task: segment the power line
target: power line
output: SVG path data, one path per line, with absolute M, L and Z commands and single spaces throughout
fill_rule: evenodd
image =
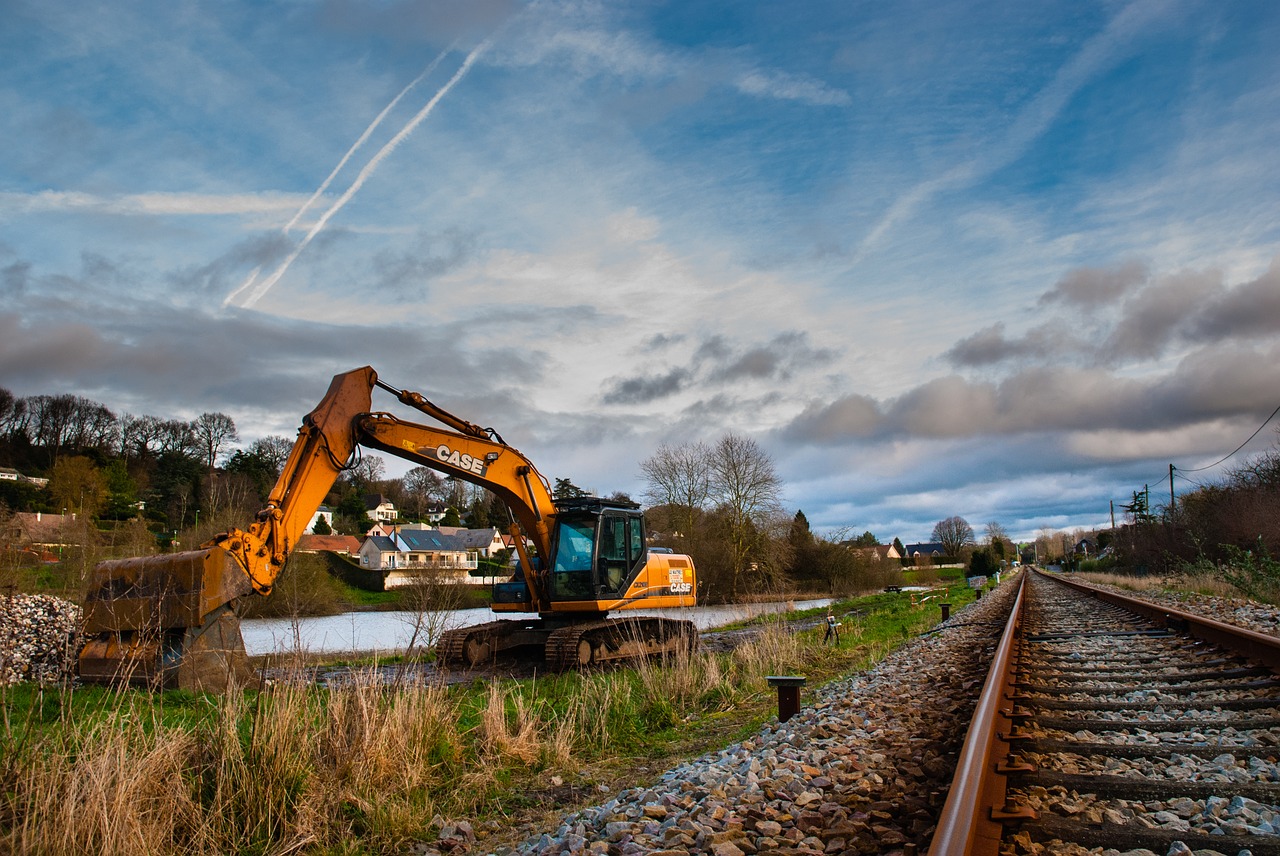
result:
M 1239 452 L 1261 432 L 1280 411 L 1280 406 L 1277 406 L 1262 424 L 1242 443 L 1234 450 L 1222 458 L 1207 466 L 1198 468 L 1188 468 L 1190 469 L 1178 468 L 1183 472 L 1198 472 L 1206 470 L 1216 466 L 1227 460 Z
M 1135 498 L 1139 493 L 1149 495 L 1149 486 L 1151 482 L 1159 482 L 1168 477 L 1170 484 L 1170 490 L 1173 490 L 1173 480 L 1175 476 L 1190 484 L 1203 489 L 1206 485 L 1186 477 L 1181 474 L 1200 472 L 1211 469 L 1226 461 L 1238 453 L 1254 439 L 1280 412 L 1280 406 L 1277 406 L 1256 430 L 1243 442 L 1231 452 L 1211 464 L 1197 468 L 1179 468 L 1170 463 L 1170 469 L 1168 475 L 1162 474 L 1159 478 L 1147 480 L 1143 491 L 1135 491 Z

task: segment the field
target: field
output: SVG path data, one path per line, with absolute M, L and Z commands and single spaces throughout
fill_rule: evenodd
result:
M 843 633 L 839 645 L 821 644 L 820 611 L 768 618 L 730 652 L 706 650 L 689 657 L 591 673 L 547 675 L 525 680 L 481 680 L 450 686 L 412 682 L 404 674 L 361 672 L 344 688 L 320 689 L 303 677 L 221 697 L 22 685 L 3 690 L 0 730 L 0 850 L 35 853 L 174 854 L 208 852 L 354 854 L 402 851 L 413 842 L 455 836 L 460 843 L 475 838 L 477 851 L 516 841 L 553 823 L 564 807 L 599 802 L 623 787 L 645 784 L 675 763 L 740 740 L 776 714 L 775 698 L 763 679 L 770 674 L 804 674 L 812 686 L 873 663 L 906 639 L 935 625 L 940 597 L 915 607 L 909 594 L 880 594 L 837 604 Z M 964 585 L 953 585 L 948 600 L 956 610 L 974 596 Z

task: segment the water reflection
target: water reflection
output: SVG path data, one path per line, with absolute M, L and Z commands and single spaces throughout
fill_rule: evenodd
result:
M 435 642 L 431 632 L 472 625 L 512 616 L 508 614 L 496 614 L 489 607 L 427 614 L 405 611 L 375 612 L 354 612 L 336 616 L 308 617 L 297 619 L 247 619 L 242 622 L 242 631 L 249 656 L 300 651 L 314 653 L 377 652 L 383 654 L 401 653 L 414 639 L 414 646 L 429 646 Z M 629 610 L 628 614 L 660 616 L 693 621 L 701 631 L 747 619 L 760 614 L 793 608 L 802 609 L 822 607 L 832 602 L 829 598 L 786 602 L 698 607 L 658 610 Z

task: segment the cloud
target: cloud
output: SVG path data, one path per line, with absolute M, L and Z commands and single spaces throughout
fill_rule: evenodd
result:
M 1123 431 L 1167 430 L 1244 417 L 1260 418 L 1274 406 L 1276 384 L 1280 376 L 1280 343 L 1267 348 L 1207 348 L 1190 353 L 1167 372 L 1129 378 L 1102 367 L 1039 366 L 1022 369 L 998 381 L 974 381 L 955 375 L 927 380 L 894 400 L 878 401 L 862 395 L 847 395 L 829 404 L 812 402 L 780 431 L 783 437 L 795 442 L 822 445 L 868 440 L 999 438 L 1025 434 L 1052 434 L 1113 429 Z
M 918 183 L 900 194 L 862 240 L 854 256 L 855 264 L 865 259 L 894 227 L 912 217 L 916 210 L 938 194 L 969 186 L 1014 161 L 1051 126 L 1061 112 L 1081 88 L 1121 60 L 1133 50 L 1133 43 L 1150 34 L 1173 4 L 1164 0 L 1135 0 L 1122 8 L 1101 31 L 1093 36 L 1057 70 L 1051 81 L 1036 93 L 1003 128 L 1000 136 L 975 147 L 976 155 Z
M 844 396 L 829 404 L 811 403 L 780 432 L 783 438 L 790 442 L 818 444 L 842 443 L 852 440 L 869 438 L 879 433 L 884 420 L 884 416 L 875 400 L 865 395 L 853 394 Z
M 376 278 L 376 287 L 379 293 L 422 298 L 426 296 L 429 284 L 440 277 L 464 266 L 473 260 L 478 244 L 478 239 L 475 233 L 453 227 L 437 234 L 419 234 L 413 245 L 397 245 L 397 249 L 383 250 L 375 256 L 372 263 Z
M 835 358 L 835 351 L 810 346 L 807 333 L 792 331 L 779 334 L 765 344 L 742 346 L 721 335 L 707 337 L 698 344 L 686 365 L 673 368 L 663 373 L 611 379 L 601 401 L 606 404 L 641 404 L 672 397 L 696 385 L 702 388 L 717 385 L 731 385 L 789 379 L 793 374 L 826 364 Z M 680 343 L 685 338 L 660 335 L 649 340 L 648 351 L 655 346 L 669 347 Z
M 279 214 L 294 209 L 306 198 L 301 195 L 267 191 L 254 193 L 216 194 L 157 192 L 108 196 L 76 191 L 40 191 L 31 193 L 0 192 L 0 211 L 15 214 L 30 214 L 54 212 L 116 215 L 121 216 L 231 216 Z
M 1101 355 L 1104 360 L 1131 359 L 1147 359 L 1159 357 L 1176 338 L 1176 333 L 1189 322 L 1209 294 L 1220 287 L 1216 275 L 1194 272 L 1177 274 L 1152 284 L 1130 296 L 1123 304 L 1121 318 L 1101 346 Z
M 1014 341 L 1005 336 L 1005 323 L 1000 321 L 959 341 L 944 354 L 944 359 L 954 365 L 965 367 L 980 367 L 993 365 L 1008 361 L 1031 357 L 1044 357 L 1048 352 L 1043 340 L 1030 334 Z
M 1265 339 L 1280 333 L 1280 258 L 1260 276 L 1239 286 L 1227 287 L 1218 271 L 1183 271 L 1154 278 L 1144 266 L 1132 263 L 1110 268 L 1080 268 L 1068 272 L 1037 300 L 1033 316 L 1046 319 L 1020 336 L 1010 335 L 1006 321 L 998 321 L 959 340 L 942 355 L 944 360 L 959 368 L 987 369 L 1013 363 L 1062 362 L 1116 368 L 1185 353 L 1186 347 L 1248 339 Z
M 1044 293 L 1039 300 L 1040 305 L 1059 303 L 1088 310 L 1115 303 L 1127 292 L 1147 281 L 1150 274 L 1144 264 L 1135 261 L 1113 268 L 1080 268 L 1070 271 L 1059 280 L 1052 289 Z
M 1273 260 L 1268 270 L 1254 281 L 1226 290 L 1207 301 L 1205 306 L 1195 314 L 1189 326 L 1189 334 L 1195 341 L 1215 341 L 1223 339 L 1272 335 L 1280 333 L 1280 257 Z
M 690 374 L 687 369 L 676 368 L 662 375 L 617 379 L 609 383 L 609 389 L 602 397 L 604 404 L 643 404 L 674 395 L 687 387 L 690 379 Z
M 746 94 L 776 99 L 797 101 L 815 106 L 848 106 L 853 102 L 848 93 L 805 75 L 797 75 L 778 70 L 770 71 L 753 70 L 742 75 L 736 82 L 737 89 Z

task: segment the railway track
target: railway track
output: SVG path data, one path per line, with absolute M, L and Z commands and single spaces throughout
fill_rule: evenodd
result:
M 1063 582 L 1040 574 L 1028 573 L 999 647 L 931 847 L 932 856 L 975 856 L 1117 852 L 1253 854 L 1280 854 L 1280 639 Z

